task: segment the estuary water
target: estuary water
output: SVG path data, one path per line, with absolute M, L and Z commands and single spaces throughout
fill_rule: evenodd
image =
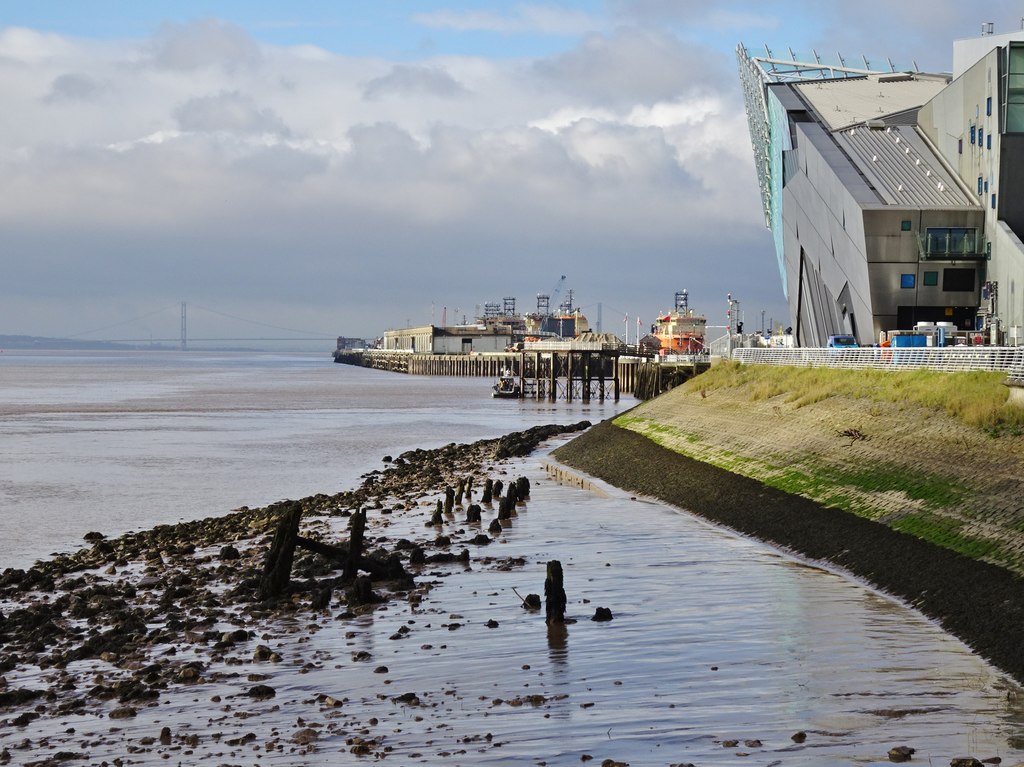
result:
M 22 353 L 0 353 L 0 567 L 24 567 L 41 557 L 74 549 L 92 529 L 108 535 L 220 514 L 241 506 L 259 507 L 278 500 L 346 490 L 358 485 L 360 475 L 383 466 L 381 458 L 411 449 L 491 438 L 538 424 L 601 420 L 628 406 L 626 401 L 572 405 L 494 400 L 489 395 L 493 381 L 485 378 L 412 377 L 335 364 L 328 355 L 224 354 L 158 352 Z
M 120 756 L 133 743 L 131 763 L 362 764 L 349 750 L 354 735 L 371 738 L 391 764 L 573 765 L 612 758 L 631 764 L 884 765 L 893 746 L 916 748 L 914 763 L 941 765 L 960 755 L 1024 762 L 1024 694 L 1001 674 L 916 612 L 851 580 L 702 522 L 678 510 L 595 483 L 591 490 L 562 484 L 545 474 L 543 450 L 508 469 L 531 478 L 534 493 L 498 542 L 475 552 L 472 567 L 439 566 L 422 576 L 435 582 L 422 607 L 398 602 L 342 623 L 332 614 L 286 620 L 260 637 L 286 660 L 270 669 L 241 657 L 224 660 L 226 670 L 242 667 L 242 682 L 228 675 L 199 687 L 168 691 L 134 718 L 113 723 L 90 714 L 66 715 L 18 731 L 0 724 L 0 747 L 31 740 L 33 759 L 57 751 L 87 751 L 93 764 Z M 355 486 L 387 454 L 497 436 L 535 424 L 605 419 L 633 402 L 556 404 L 491 400 L 488 379 L 411 377 L 332 364 L 329 358 L 287 355 L 121 354 L 16 355 L 0 354 L 0 564 L 21 567 L 50 552 L 74 549 L 86 531 L 118 532 Z M 554 632 L 519 606 L 519 595 L 541 591 L 548 559 L 564 562 L 570 625 Z M 256 671 L 278 691 L 272 706 L 243 702 L 244 674 Z M 395 514 L 383 519 L 391 538 L 423 532 L 423 516 Z M 152 742 L 162 727 L 193 737 L 186 751 Z M 11 686 L 41 687 L 57 678 L 29 671 L 8 674 Z M 300 726 L 317 734 L 298 758 L 292 733 Z M 488 561 L 521 556 L 526 564 L 507 570 Z M 588 620 L 598 605 L 615 614 L 608 624 Z M 324 692 L 345 704 L 334 710 L 317 704 Z M 399 702 L 410 691 L 418 697 L 415 709 Z

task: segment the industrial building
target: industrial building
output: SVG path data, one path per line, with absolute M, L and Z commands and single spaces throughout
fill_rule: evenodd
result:
M 980 37 L 953 42 L 953 73 L 933 74 L 898 70 L 890 61 L 883 67 L 823 63 L 819 56 L 756 54 L 740 44 L 737 55 L 766 222 L 772 233 L 784 292 L 798 346 L 823 346 L 830 335 L 851 334 L 864 346 L 879 342 L 881 332 L 912 329 L 919 323 L 936 323 L 957 331 L 970 342 L 1019 344 L 1024 323 L 1024 145 L 1024 31 L 996 36 L 986 24 Z

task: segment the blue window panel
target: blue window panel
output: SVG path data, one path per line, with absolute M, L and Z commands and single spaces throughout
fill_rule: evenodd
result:
M 976 144 L 977 128 L 973 124 L 970 128 L 970 142 L 972 145 Z
M 978 193 L 980 196 L 983 192 L 983 177 L 979 176 L 977 181 L 977 185 Z
M 988 191 L 989 183 L 987 179 L 984 183 L 984 187 L 983 189 L 984 193 L 988 193 Z
M 916 279 L 916 275 L 911 273 L 901 274 L 900 285 L 901 283 L 901 289 L 911 289 L 915 287 Z
M 978 131 L 978 144 L 979 148 L 983 146 L 984 140 L 983 142 L 984 136 L 984 128 L 979 126 Z
M 989 150 L 993 149 L 992 148 L 992 136 L 991 131 L 986 137 L 986 148 Z
M 991 196 L 991 207 L 992 209 L 996 209 L 996 197 L 997 197 L 995 193 L 994 192 Z

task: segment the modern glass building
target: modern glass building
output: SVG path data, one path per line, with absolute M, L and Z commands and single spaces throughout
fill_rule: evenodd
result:
M 823 63 L 819 57 L 756 55 L 741 45 L 736 49 L 766 222 L 773 234 L 777 259 L 798 345 L 822 347 L 830 334 L 853 334 L 862 345 L 876 343 L 882 331 L 913 328 L 919 322 L 946 322 L 987 342 L 1020 343 L 1024 314 L 1024 245 L 1017 234 L 1024 233 L 1024 181 L 1024 32 L 955 41 L 953 75 L 898 70 L 890 61 L 885 68 Z

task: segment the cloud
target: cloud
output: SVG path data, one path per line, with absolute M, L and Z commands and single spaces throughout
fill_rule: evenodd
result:
M 623 28 L 611 36 L 592 34 L 587 36 L 579 47 L 557 56 L 534 63 L 534 71 L 551 85 L 565 92 L 585 96 L 594 103 L 616 105 L 641 103 L 676 98 L 682 94 L 696 90 L 731 87 L 732 71 L 724 56 L 684 45 L 676 38 L 664 33 L 636 28 Z
M 444 70 L 438 67 L 396 65 L 386 75 L 375 78 L 366 84 L 364 91 L 364 98 L 372 100 L 392 96 L 402 97 L 415 94 L 431 95 L 441 98 L 462 98 L 470 95 L 469 91 Z
M 501 13 L 493 11 L 439 11 L 415 14 L 413 21 L 429 28 L 462 31 L 483 31 L 508 35 L 515 34 L 537 33 L 547 35 L 577 35 L 599 28 L 601 22 L 583 11 L 546 5 L 522 4 L 514 7 L 511 13 Z
M 250 96 L 236 92 L 223 92 L 215 96 L 196 97 L 175 108 L 173 114 L 181 130 L 186 131 L 202 131 L 206 132 L 223 131 L 245 134 L 272 134 L 280 136 L 289 136 L 289 130 L 283 121 L 272 109 L 259 107 Z
M 61 54 L 31 65 L 0 65 L 0 86 L 17 121 L 0 121 L 0 223 L 9 264 L 0 291 L 0 329 L 49 334 L 65 334 L 87 316 L 99 328 L 105 308 L 125 302 L 156 306 L 190 300 L 247 318 L 257 306 L 264 320 L 283 327 L 335 327 L 340 334 L 373 336 L 387 327 L 429 321 L 430 304 L 467 307 L 515 294 L 525 303 L 564 273 L 591 315 L 596 301 L 650 316 L 684 286 L 702 310 L 713 294 L 781 292 L 764 225 L 732 60 L 689 48 L 662 31 L 631 28 L 586 37 L 560 55 L 525 61 L 452 56 L 405 62 L 343 56 L 303 47 L 261 47 L 224 22 L 198 22 L 160 30 L 154 40 L 89 43 L 61 38 L 46 45 Z M 195 47 L 209 33 L 209 51 Z
M 108 83 L 99 81 L 87 75 L 74 73 L 67 73 L 59 76 L 53 80 L 49 93 L 43 98 L 48 104 L 62 101 L 94 101 L 103 95 L 110 87 Z
M 239 26 L 212 18 L 190 21 L 182 25 L 171 22 L 163 22 L 153 42 L 151 53 L 153 63 L 158 67 L 173 70 L 190 71 L 213 66 L 218 66 L 230 71 L 235 69 L 253 67 L 261 63 L 263 56 L 258 44 Z

